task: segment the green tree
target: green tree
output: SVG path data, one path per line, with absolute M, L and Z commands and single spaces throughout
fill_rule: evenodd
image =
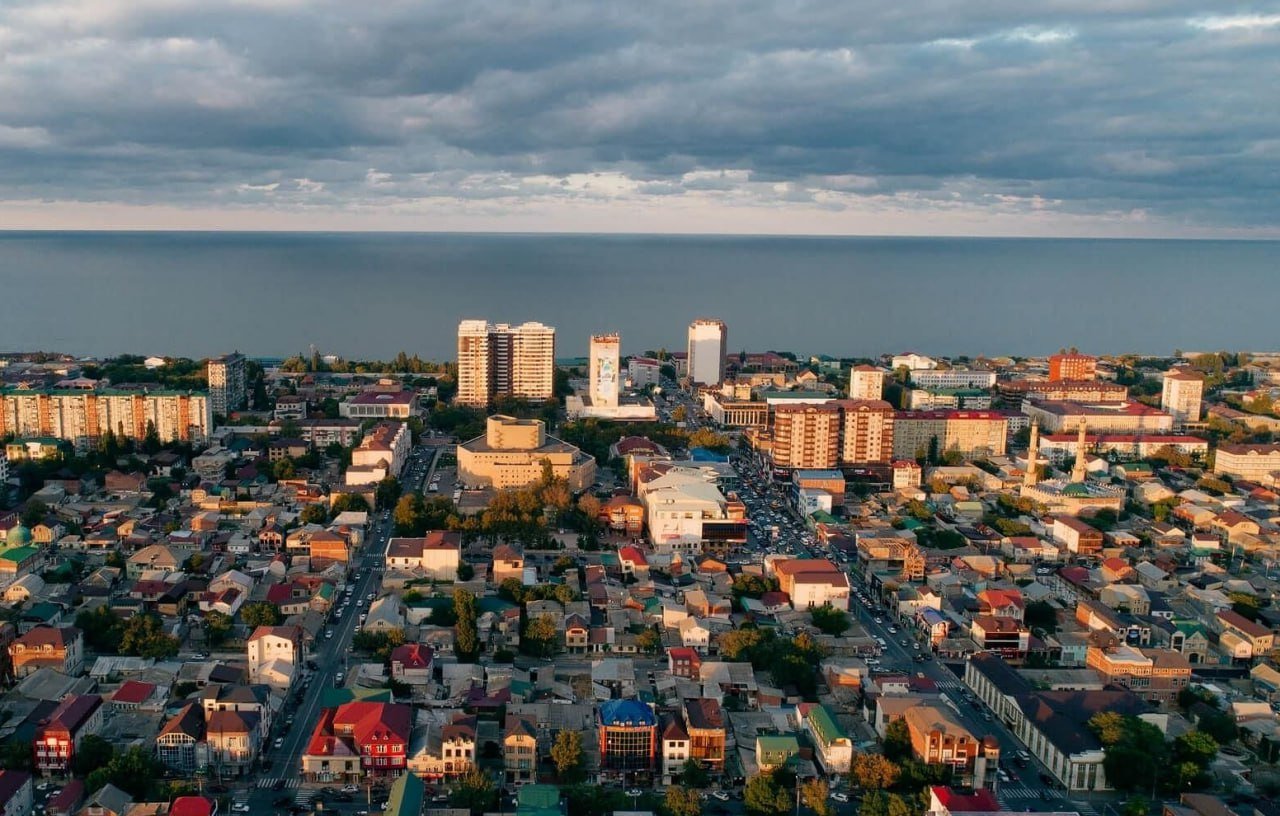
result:
M 747 812 L 759 816 L 785 816 L 792 808 L 791 796 L 775 780 L 772 774 L 759 773 L 749 779 L 744 790 L 744 801 Z
M 272 467 L 272 476 L 278 481 L 292 479 L 296 476 L 296 467 L 294 461 L 290 458 L 284 458 L 275 462 Z
M 1217 754 L 1219 746 L 1215 739 L 1206 733 L 1197 730 L 1186 733 L 1176 738 L 1173 743 L 1173 753 L 1176 760 L 1193 763 L 1202 768 L 1207 767 Z
M 828 604 L 812 609 L 811 619 L 814 626 L 827 635 L 840 636 L 851 627 L 851 622 L 847 613 L 837 609 Z
M 680 775 L 681 782 L 686 788 L 703 789 L 710 784 L 710 776 L 707 770 L 697 760 L 690 758 L 684 762 Z
M 1211 737 L 1220 745 L 1229 744 L 1238 737 L 1238 727 L 1230 715 L 1220 711 L 1202 714 L 1198 723 L 1198 729 Z
M 1257 597 L 1251 594 L 1239 592 L 1232 592 L 1227 596 L 1232 603 L 1232 610 L 1251 621 L 1256 621 L 1259 615 L 1261 607 L 1261 602 Z
M 91 611 L 86 609 L 79 612 L 75 620 L 76 626 L 84 633 L 85 643 L 93 651 L 106 654 L 119 652 L 123 633 L 124 623 L 106 606 L 101 606 Z
M 345 512 L 369 512 L 370 508 L 367 501 L 362 495 L 355 493 L 343 493 L 335 498 L 332 503 L 332 512 L 335 514 Z
M 402 487 L 398 479 L 393 476 L 388 476 L 378 482 L 375 493 L 375 504 L 378 509 L 389 509 L 394 507 L 402 492 Z
M 693 789 L 676 785 L 667 787 L 663 803 L 663 812 L 669 816 L 699 816 L 702 808 L 698 792 Z
M 520 647 L 532 654 L 540 656 L 546 656 L 556 651 L 558 646 L 559 632 L 554 619 L 549 614 L 544 614 L 527 622 L 524 631 L 521 636 Z
M 153 455 L 159 452 L 162 448 L 162 443 L 155 425 L 152 420 L 148 420 L 146 424 L 145 434 L 141 445 L 143 452 L 149 455 Z
M 76 749 L 72 762 L 72 772 L 78 776 L 84 776 L 97 768 L 107 766 L 113 757 L 114 753 L 114 747 L 111 742 L 98 735 L 87 735 Z
M 162 619 L 154 613 L 140 613 L 130 618 L 124 626 L 120 647 L 120 654 L 159 659 L 171 657 L 177 654 L 180 646 L 179 639 L 164 632 Z
M 302 524 L 318 524 L 322 525 L 328 522 L 329 516 L 328 510 L 323 504 L 317 503 L 312 503 L 303 508 L 300 514 L 299 519 Z
M 426 531 L 426 509 L 422 494 L 415 491 L 401 496 L 397 501 L 393 514 L 397 534 L 401 536 L 422 537 Z
M 912 816 L 913 811 L 909 804 L 899 794 L 876 791 L 867 795 L 863 800 L 859 810 L 860 816 Z
M 279 607 L 266 602 L 255 602 L 244 605 L 240 611 L 241 618 L 245 625 L 252 628 L 260 626 L 274 626 L 279 624 L 282 619 Z
M 562 730 L 557 732 L 551 751 L 551 757 L 556 769 L 557 777 L 560 784 L 573 784 L 580 780 L 583 774 L 583 763 L 584 759 L 581 733 L 576 731 Z
M 890 723 L 886 728 L 883 746 L 884 757 L 891 762 L 899 762 L 912 756 L 912 748 L 909 729 L 904 719 L 899 719 Z
M 451 797 L 451 803 L 454 808 L 464 808 L 470 810 L 472 814 L 480 814 L 486 812 L 493 806 L 495 799 L 495 792 L 492 780 L 487 774 L 478 769 L 473 769 L 461 778 L 453 789 Z
M 646 654 L 656 654 L 662 645 L 661 636 L 656 627 L 647 627 L 637 635 L 636 646 L 638 649 Z
M 224 642 L 231 632 L 234 622 L 231 616 L 215 611 L 211 611 L 204 616 L 203 627 L 206 642 L 213 646 L 217 646 Z
M 801 802 L 818 816 L 830 816 L 831 810 L 829 799 L 830 790 L 827 782 L 821 776 L 806 781 L 801 784 L 799 793 Z
M 455 631 L 455 652 L 460 662 L 474 662 L 479 654 L 478 630 L 476 624 L 476 612 L 475 597 L 469 590 L 457 589 L 453 592 L 454 612 L 456 618 Z
M 30 529 L 43 522 L 49 513 L 49 507 L 42 500 L 33 498 L 28 500 L 21 514 L 20 518 L 22 525 Z
M 853 755 L 850 770 L 850 780 L 858 787 L 871 790 L 878 790 L 892 787 L 897 781 L 899 774 L 899 767 L 881 755 L 861 752 L 857 752 Z
M 1049 633 L 1055 632 L 1057 628 L 1057 609 L 1047 601 L 1037 600 L 1027 604 L 1024 614 L 1025 623 L 1030 627 L 1042 629 Z
M 11 739 L 0 743 L 0 766 L 7 770 L 30 770 L 33 765 L 33 756 L 32 745 L 28 742 Z

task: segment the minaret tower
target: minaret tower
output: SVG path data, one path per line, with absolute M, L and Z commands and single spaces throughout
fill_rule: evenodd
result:
M 1076 458 L 1071 481 L 1075 483 L 1084 483 L 1086 480 L 1086 459 L 1087 453 L 1086 444 L 1086 424 L 1082 416 L 1079 425 L 1076 449 Z
M 1023 487 L 1028 488 L 1034 487 L 1038 482 L 1039 431 L 1038 419 L 1033 419 L 1030 428 L 1029 446 L 1027 456 L 1027 465 L 1024 476 Z

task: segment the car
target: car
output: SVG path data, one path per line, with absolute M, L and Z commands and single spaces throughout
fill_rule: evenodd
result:
M 327 629 L 325 633 L 326 640 L 327 639 L 332 639 L 334 633 L 332 629 Z
M 632 788 L 625 791 L 625 795 L 631 797 L 638 797 L 643 795 L 643 790 L 636 788 Z
M 873 619 L 875 623 L 879 624 L 883 623 L 882 618 L 877 616 Z
M 830 798 L 835 801 L 842 803 L 847 803 L 849 799 L 848 795 L 840 791 L 830 792 Z
M 720 801 L 727 801 L 731 800 L 729 794 L 721 790 L 711 791 L 711 796 L 715 798 Z
M 274 748 L 279 749 L 283 746 L 284 742 L 284 737 L 278 737 L 273 741 Z
M 1008 783 L 1012 781 L 1011 776 L 1007 772 L 1002 769 L 997 769 L 997 777 L 1001 783 Z
M 431 797 L 431 801 L 434 803 L 443 803 L 449 801 L 449 796 L 446 794 L 440 793 L 442 794 L 437 794 Z
M 896 627 L 891 625 L 888 628 L 888 632 L 891 634 L 896 634 L 898 631 Z
M 339 671 L 335 676 L 335 685 L 341 686 L 345 678 L 345 673 Z
M 358 793 L 360 789 L 358 785 L 353 784 L 349 784 L 344 786 L 341 790 L 344 793 Z
M 1016 758 L 1025 762 L 1030 762 L 1032 758 L 1028 752 L 1024 750 L 1019 750 L 1014 753 Z
M 242 813 L 246 813 L 250 811 L 250 806 L 246 803 L 238 803 L 233 804 L 231 808 L 233 812 Z

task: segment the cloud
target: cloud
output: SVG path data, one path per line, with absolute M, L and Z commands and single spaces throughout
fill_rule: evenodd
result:
M 1118 220 L 1130 234 L 1274 234 L 1280 224 L 1276 142 L 1280 113 L 1269 88 L 1280 71 L 1280 12 L 1198 0 L 970 0 L 885 4 L 862 0 L 757 0 L 604 4 L 564 0 L 352 3 L 341 0 L 8 0 L 0 15 L 0 201 L 26 202 L 60 224 L 84 212 L 200 213 L 216 224 L 288 225 L 302 212 L 315 224 L 397 228 L 418 217 L 447 213 L 481 229 L 533 222 L 551 229 L 599 228 L 654 229 L 808 231 L 910 231 L 1095 232 Z

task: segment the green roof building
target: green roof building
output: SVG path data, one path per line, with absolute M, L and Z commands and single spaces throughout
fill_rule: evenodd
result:
M 385 811 L 386 816 L 421 816 L 424 807 L 425 789 L 422 779 L 414 773 L 400 775 L 392 785 Z

